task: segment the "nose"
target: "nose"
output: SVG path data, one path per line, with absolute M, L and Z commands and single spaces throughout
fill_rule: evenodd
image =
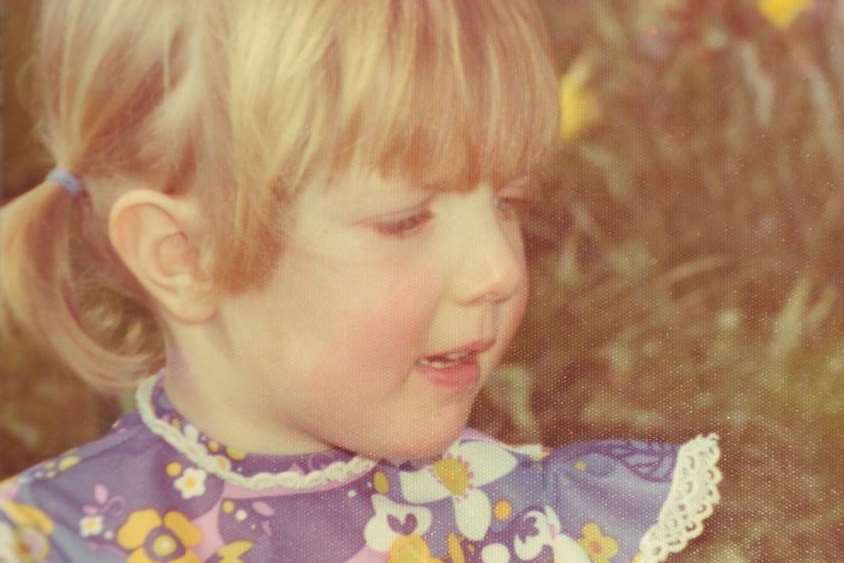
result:
M 522 240 L 518 225 L 509 224 L 497 217 L 497 211 L 486 212 L 478 221 L 466 222 L 457 234 L 460 241 L 458 245 L 461 250 L 456 257 L 457 268 L 453 284 L 455 299 L 462 304 L 472 304 L 484 301 L 500 302 L 508 300 L 522 288 L 526 281 L 525 260 Z

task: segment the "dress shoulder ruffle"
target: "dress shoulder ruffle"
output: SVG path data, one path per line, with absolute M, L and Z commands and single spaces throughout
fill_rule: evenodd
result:
M 644 561 L 664 561 L 669 554 L 681 552 L 691 540 L 699 536 L 703 531 L 703 521 L 713 513 L 715 506 L 720 500 L 718 485 L 723 477 L 717 465 L 720 454 L 717 434 L 706 436 L 699 436 L 681 446 L 678 452 L 670 490 L 668 497 L 664 502 L 657 521 L 642 538 L 640 548 Z
M 717 465 L 720 454 L 717 434 L 697 437 L 681 445 L 622 440 L 601 440 L 574 443 L 551 451 L 544 460 L 547 493 L 559 515 L 563 531 L 575 538 L 592 560 L 650 563 L 664 562 L 670 554 L 682 551 L 690 541 L 702 533 L 704 520 L 711 515 L 719 499 L 718 485 L 722 477 Z

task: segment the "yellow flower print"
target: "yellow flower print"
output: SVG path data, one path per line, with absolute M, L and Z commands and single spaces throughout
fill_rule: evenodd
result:
M 245 540 L 240 540 L 228 544 L 222 547 L 217 551 L 217 555 L 220 556 L 220 563 L 243 563 L 241 556 L 247 553 L 252 548 L 253 544 L 252 542 Z
M 6 513 L 11 520 L 16 524 L 20 526 L 30 526 L 35 528 L 47 535 L 52 533 L 54 526 L 50 518 L 42 511 L 35 506 L 9 501 L 0 501 L 0 510 Z
M 246 458 L 246 454 L 242 451 L 235 448 L 227 447 L 226 450 L 227 455 L 233 460 L 238 461 L 244 460 Z
M 417 534 L 412 534 L 405 536 L 400 536 L 395 539 L 390 549 L 388 563 L 443 563 L 440 559 L 432 558 L 429 547 L 423 538 Z
M 631 561 L 631 563 L 642 563 L 643 559 L 641 552 L 640 552 L 636 554 Z
M 11 531 L 12 541 L 12 552 L 21 563 L 32 563 L 44 561 L 50 552 L 50 545 L 48 537 L 53 531 L 54 525 L 51 519 L 42 511 L 34 506 L 10 501 L 0 501 L 0 509 L 8 516 L 16 527 Z
M 465 557 L 462 545 L 462 537 L 454 533 L 449 533 L 448 540 L 448 553 L 453 563 L 465 563 Z
M 757 8 L 763 16 L 775 26 L 780 29 L 787 29 L 802 12 L 809 10 L 812 6 L 813 0 L 757 0 Z
M 200 563 L 198 556 L 190 549 L 198 544 L 201 538 L 200 530 L 188 520 L 184 514 L 174 511 L 167 512 L 162 518 L 155 509 L 146 509 L 133 512 L 117 532 L 117 543 L 126 550 L 131 550 L 127 563 L 150 563 L 157 562 L 180 563 Z
M 35 474 L 35 478 L 44 478 L 51 479 L 55 477 L 58 473 L 69 470 L 79 464 L 81 460 L 78 456 L 73 454 L 74 449 L 64 453 L 62 458 L 57 458 L 45 461 L 43 465 L 44 472 L 39 472 Z
M 562 138 L 568 142 L 574 139 L 600 118 L 601 114 L 596 95 L 587 86 L 591 71 L 591 63 L 586 59 L 581 57 L 575 61 L 560 80 L 560 130 Z
M 390 488 L 390 484 L 388 476 L 384 472 L 380 471 L 376 471 L 373 476 L 372 483 L 375 490 L 379 493 L 385 495 L 389 492 Z
M 80 462 L 80 457 L 73 455 L 68 455 L 65 457 L 61 458 L 58 464 L 58 469 L 61 471 L 65 471 L 75 466 Z
M 618 544 L 616 540 L 611 537 L 603 535 L 602 531 L 598 525 L 590 522 L 583 526 L 582 531 L 582 537 L 578 540 L 578 544 L 584 549 L 593 563 L 609 563 L 618 551 Z
M 497 501 L 494 506 L 493 511 L 494 515 L 497 520 L 502 521 L 509 519 L 512 514 L 512 503 L 505 499 Z

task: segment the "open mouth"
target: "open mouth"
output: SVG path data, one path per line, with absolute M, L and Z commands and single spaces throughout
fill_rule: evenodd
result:
M 470 365 L 476 363 L 477 353 L 473 352 L 457 352 L 443 355 L 435 355 L 422 358 L 416 362 L 422 365 L 432 367 L 436 369 L 445 369 L 462 365 Z
M 476 389 L 481 379 L 480 366 L 478 360 L 478 354 L 472 351 L 429 356 L 417 360 L 416 364 L 421 374 L 429 381 L 441 388 L 447 389 L 453 392 L 462 392 Z

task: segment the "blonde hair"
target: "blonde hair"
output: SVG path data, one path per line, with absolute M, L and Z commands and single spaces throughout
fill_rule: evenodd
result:
M 57 354 L 75 373 L 103 390 L 120 390 L 161 367 L 165 361 L 162 331 L 153 303 L 110 246 L 106 223 L 112 203 L 129 189 L 148 188 L 174 195 L 201 190 L 200 204 L 210 226 L 199 256 L 223 295 L 262 289 L 283 249 L 282 212 L 299 191 L 351 166 L 364 166 L 387 175 L 398 174 L 427 189 L 467 189 L 482 178 L 501 183 L 540 163 L 555 136 L 557 120 L 556 79 L 539 10 L 529 1 L 452 0 L 292 1 L 264 0 L 184 2 L 156 1 L 64 0 L 42 4 L 30 74 L 39 137 L 58 165 L 70 170 L 87 186 L 89 196 L 78 202 L 47 182 L 4 207 L 0 224 L 4 267 L 0 273 L 0 328 L 8 335 L 21 328 Z

